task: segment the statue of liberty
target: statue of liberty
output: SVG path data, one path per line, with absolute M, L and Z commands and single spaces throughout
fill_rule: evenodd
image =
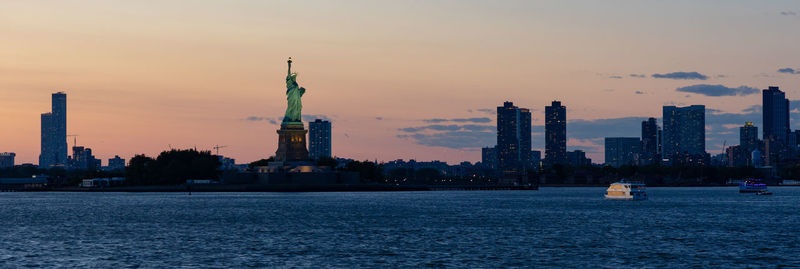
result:
M 291 73 L 291 65 L 292 61 L 291 56 L 288 60 L 288 71 L 287 75 L 286 80 L 287 91 L 286 92 L 288 105 L 283 119 L 282 124 L 294 124 L 298 123 L 302 124 L 301 115 L 302 106 L 301 97 L 305 92 L 305 88 L 299 86 L 296 80 L 297 73 Z

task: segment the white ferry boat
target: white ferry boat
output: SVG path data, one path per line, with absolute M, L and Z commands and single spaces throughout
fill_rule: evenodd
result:
M 646 185 L 641 182 L 627 182 L 623 180 L 623 181 L 612 183 L 607 190 L 605 197 L 606 199 L 621 200 L 647 200 Z
M 739 184 L 739 192 L 742 193 L 748 193 L 756 192 L 756 193 L 767 190 L 767 185 L 762 182 L 761 180 L 757 179 L 749 179 Z

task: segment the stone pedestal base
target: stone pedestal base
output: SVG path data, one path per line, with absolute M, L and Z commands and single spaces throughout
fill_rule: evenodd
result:
M 307 130 L 304 129 L 303 123 L 291 124 L 282 124 L 280 129 L 276 131 L 279 135 L 278 147 L 274 160 L 283 162 L 288 161 L 304 161 L 308 160 L 308 151 L 306 145 L 306 136 Z

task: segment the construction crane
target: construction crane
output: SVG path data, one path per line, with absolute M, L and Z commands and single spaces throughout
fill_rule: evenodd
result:
M 219 155 L 219 149 L 222 148 L 229 147 L 226 145 L 216 145 L 213 147 L 212 148 L 216 150 L 216 155 Z
M 726 146 L 727 140 L 724 140 L 722 148 L 722 154 L 724 155 L 726 152 Z
M 74 141 L 73 139 L 73 147 L 76 147 L 77 145 L 77 137 L 80 135 L 74 134 L 69 134 L 65 136 L 68 137 L 73 137 Z

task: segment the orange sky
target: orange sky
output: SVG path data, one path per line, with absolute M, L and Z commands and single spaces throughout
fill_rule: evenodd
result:
M 750 2 L 550 1 L 399 1 L 391 3 L 383 1 L 0 1 L 0 151 L 17 152 L 17 163 L 36 163 L 39 152 L 39 114 L 49 111 L 50 92 L 65 91 L 68 95 L 68 134 L 79 134 L 78 143 L 92 148 L 104 160 L 117 154 L 127 159 L 141 152 L 152 156 L 170 146 L 209 149 L 216 144 L 229 146 L 219 152 L 247 163 L 275 153 L 278 127 L 265 121 L 247 121 L 247 116 L 278 118 L 285 112 L 285 58 L 293 56 L 300 85 L 309 90 L 303 98 L 305 115 L 325 115 L 333 121 L 333 151 L 336 156 L 372 160 L 408 159 L 457 161 L 478 161 L 481 153 L 475 149 L 421 145 L 411 138 L 398 138 L 399 128 L 425 126 L 424 119 L 484 117 L 495 118 L 476 109 L 493 109 L 507 99 L 534 110 L 534 124 L 542 125 L 543 107 L 556 98 L 568 106 L 568 118 L 589 120 L 632 116 L 659 117 L 664 104 L 704 104 L 709 108 L 734 113 L 760 103 L 760 95 L 714 97 L 675 91 L 679 87 L 701 84 L 763 88 L 779 84 L 790 99 L 800 99 L 800 76 L 775 72 L 782 67 L 800 68 L 799 36 L 800 18 L 800 5 L 791 1 Z M 654 79 L 651 73 L 698 72 L 710 77 L 703 81 Z M 598 147 L 597 141 L 571 139 L 569 146 Z M 543 136 L 534 134 L 534 147 L 543 147 Z M 718 151 L 720 140 L 708 143 L 709 151 Z M 602 161 L 602 151 L 592 151 L 590 157 Z M 645 74 L 648 78 L 632 78 L 628 74 Z

